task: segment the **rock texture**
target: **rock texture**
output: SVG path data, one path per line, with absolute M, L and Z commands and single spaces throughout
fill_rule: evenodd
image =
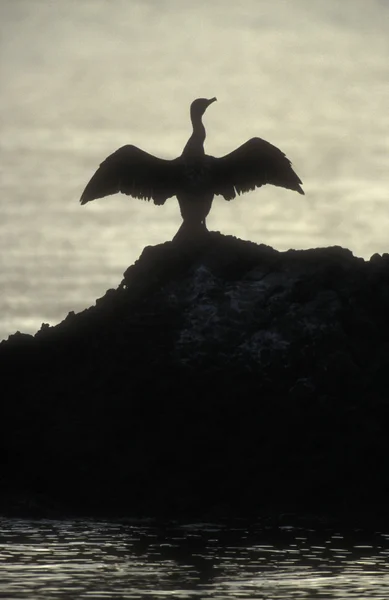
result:
M 61 511 L 88 514 L 168 515 L 205 514 L 258 514 L 267 510 L 346 514 L 385 515 L 389 499 L 389 381 L 389 255 L 375 255 L 367 262 L 338 247 L 299 251 L 278 252 L 272 248 L 212 233 L 195 243 L 171 242 L 145 249 L 137 262 L 127 270 L 118 290 L 110 290 L 92 307 L 79 314 L 72 313 L 56 327 L 43 326 L 34 337 L 17 333 L 0 345 L 0 365 L 3 396 L 1 411 L 1 509 L 17 513 Z

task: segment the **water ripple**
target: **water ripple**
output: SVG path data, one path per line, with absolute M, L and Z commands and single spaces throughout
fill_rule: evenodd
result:
M 321 534 L 292 528 L 269 531 L 259 526 L 229 528 L 213 524 L 155 524 L 148 522 L 103 522 L 83 520 L 64 521 L 0 519 L 0 598 L 45 600 L 70 598 L 119 599 L 173 598 L 232 599 L 239 598 L 289 600 L 308 598 L 342 599 L 355 598 L 386 599 L 389 595 L 389 535 L 378 533 L 368 539 L 359 532 L 348 532 L 343 535 L 329 531 Z

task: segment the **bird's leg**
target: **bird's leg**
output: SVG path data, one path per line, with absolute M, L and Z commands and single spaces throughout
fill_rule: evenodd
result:
M 172 240 L 196 240 L 203 238 L 204 235 L 208 233 L 205 222 L 205 218 L 201 220 L 197 221 L 184 220 L 181 225 L 181 226 Z

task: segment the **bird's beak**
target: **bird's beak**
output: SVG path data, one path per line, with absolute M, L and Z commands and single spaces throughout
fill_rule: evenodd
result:
M 212 104 L 213 102 L 217 101 L 217 98 L 215 97 L 211 98 L 213 99 L 208 100 L 208 105 Z

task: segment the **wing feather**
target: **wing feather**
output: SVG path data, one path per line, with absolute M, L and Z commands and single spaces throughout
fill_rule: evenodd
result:
M 153 200 L 155 204 L 164 204 L 167 198 L 176 195 L 181 171 L 178 160 L 166 160 L 158 158 L 132 145 L 125 145 L 106 158 L 101 164 L 87 185 L 79 201 L 84 204 L 92 200 L 121 192 L 136 198 L 148 200 Z
M 302 182 L 292 168 L 290 161 L 281 150 L 261 138 L 252 138 L 231 153 L 220 158 L 215 158 L 212 163 L 212 178 L 215 195 L 222 195 L 226 200 L 230 200 L 241 194 L 268 184 L 282 187 L 296 191 L 301 194 L 305 194 L 300 186 Z

